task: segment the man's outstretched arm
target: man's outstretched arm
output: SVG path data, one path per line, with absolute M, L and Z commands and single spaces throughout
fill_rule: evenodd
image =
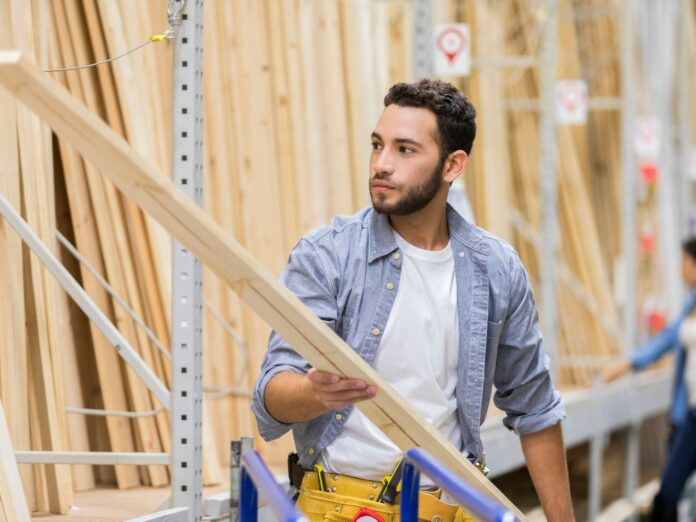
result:
M 520 435 L 522 447 L 529 472 L 538 495 L 548 522 L 574 522 L 574 518 L 562 432 L 560 423 L 553 426 L 534 433 Z
M 361 379 L 347 379 L 337 375 L 312 368 L 306 375 L 293 372 L 281 372 L 274 376 L 267 384 L 264 396 L 265 406 L 268 412 L 278 421 L 289 424 L 307 421 L 317 417 L 330 410 L 338 410 L 356 402 L 374 397 L 376 390 L 375 385 L 369 385 Z

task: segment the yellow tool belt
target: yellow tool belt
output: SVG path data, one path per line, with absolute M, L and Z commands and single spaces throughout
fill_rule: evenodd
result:
M 307 471 L 304 475 L 297 500 L 297 508 L 308 517 L 309 522 L 333 521 L 340 522 L 350 522 L 361 508 L 367 508 L 381 515 L 385 522 L 398 522 L 400 518 L 400 497 L 392 504 L 375 501 L 383 485 L 380 481 L 371 481 L 328 472 L 324 473 L 324 491 L 319 487 L 318 474 L 313 471 Z M 421 491 L 419 498 L 419 519 L 428 522 L 473 522 L 472 518 L 458 506 L 439 501 L 440 491 L 437 491 Z

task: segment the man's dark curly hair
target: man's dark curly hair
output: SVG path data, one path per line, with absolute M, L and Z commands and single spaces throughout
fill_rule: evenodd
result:
M 457 150 L 463 150 L 470 155 L 476 132 L 476 110 L 470 102 L 459 90 L 449 83 L 440 80 L 430 79 L 423 79 L 414 83 L 397 83 L 391 87 L 384 99 L 385 108 L 393 104 L 403 107 L 410 107 L 425 108 L 436 114 L 441 162 L 451 153 Z
M 682 251 L 690 257 L 696 262 L 696 236 L 692 236 L 682 241 Z

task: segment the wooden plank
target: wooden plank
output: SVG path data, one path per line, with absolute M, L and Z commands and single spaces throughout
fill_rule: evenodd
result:
M 204 55 L 206 76 L 204 100 L 206 107 L 206 167 L 204 171 L 204 206 L 227 231 L 242 231 L 242 205 L 230 205 L 229 201 L 239 201 L 240 195 L 238 168 L 235 159 L 238 155 L 233 116 L 238 110 L 235 97 L 231 96 L 229 86 L 236 83 L 232 63 L 236 61 L 235 45 L 236 35 L 233 29 L 232 6 L 218 2 L 213 9 L 205 8 Z M 215 452 L 222 457 L 217 461 L 222 465 L 229 465 L 229 441 L 254 434 L 253 421 L 248 398 L 230 396 L 223 399 L 209 400 L 205 403 L 203 433 L 215 438 L 217 451 L 213 452 L 208 444 L 204 444 L 204 482 L 213 481 Z M 240 372 L 244 360 L 236 344 L 208 311 L 204 316 L 204 384 L 215 389 L 228 386 Z M 245 336 L 244 320 L 239 299 L 215 274 L 205 267 L 203 280 L 205 296 L 230 323 L 239 335 Z M 246 388 L 249 383 L 246 374 L 239 384 Z
M 118 294 L 127 300 L 138 316 L 143 316 L 135 283 L 135 277 L 120 204 L 112 186 L 107 184 L 90 163 L 85 165 L 86 177 L 93 203 L 93 214 L 97 224 L 108 280 Z M 75 2 L 56 2 L 56 18 L 61 46 L 67 46 L 71 41 L 75 41 L 71 48 L 76 63 L 85 63 L 89 61 L 87 50 L 87 35 L 79 20 Z M 142 356 L 150 368 L 154 367 L 151 348 L 143 332 L 137 327 L 120 306 L 114 305 L 116 324 L 131 344 Z M 68 85 L 76 97 L 83 100 L 90 109 L 96 112 L 98 108 L 96 96 L 98 88 L 92 71 L 82 70 L 75 74 L 68 75 Z M 139 451 L 158 452 L 163 451 L 155 418 L 147 417 L 134 420 Z M 137 412 L 150 411 L 156 407 L 154 401 L 142 382 L 129 367 L 125 371 L 133 407 Z M 160 466 L 147 466 L 148 476 L 153 486 L 161 486 L 168 482 L 167 470 Z M 161 419 L 168 434 L 169 424 L 162 415 Z
M 68 434 L 64 432 L 65 422 L 59 418 L 65 415 L 62 393 L 62 374 L 57 350 L 59 341 L 54 320 L 56 312 L 56 290 L 55 283 L 36 258 L 28 255 L 24 258 L 25 280 L 25 306 L 29 360 L 29 368 L 32 373 L 38 419 L 40 423 L 41 449 L 49 451 L 62 451 Z M 46 244 L 53 244 L 54 219 L 49 210 L 53 205 L 48 199 L 52 191 L 51 173 L 46 162 L 45 134 L 42 122 L 23 107 L 17 107 L 17 125 L 21 178 L 22 210 L 27 220 Z M 66 513 L 72 499 L 72 487 L 69 467 L 50 465 L 44 468 L 48 491 L 49 509 L 55 513 Z M 35 56 L 33 23 L 30 3 L 11 0 L 10 5 L 16 44 L 29 56 Z
M 217 273 L 262 317 L 284 337 L 313 367 L 347 376 L 360 377 L 377 386 L 378 391 L 375 399 L 360 403 L 359 407 L 402 451 L 419 445 L 447 464 L 453 471 L 483 492 L 509 507 L 524 521 L 524 516 L 514 505 L 432 426 L 423 420 L 379 374 L 322 322 L 302 302 L 256 261 L 254 257 L 153 167 L 138 155 L 100 119 L 71 97 L 67 91 L 40 73 L 16 51 L 0 51 L 0 81 L 10 92 L 34 111 L 96 166 L 117 186 Z
M 372 39 L 373 20 L 370 14 L 371 0 L 356 0 L 351 2 L 340 2 L 342 25 L 342 41 L 344 78 L 346 82 L 346 97 L 350 142 L 350 150 L 353 160 L 352 175 L 354 208 L 362 208 L 370 203 L 369 192 L 366 188 L 366 179 L 370 153 L 365 137 L 370 135 L 374 123 L 378 118 L 381 111 L 381 97 L 377 85 L 375 70 L 374 43 Z
M 64 375 L 64 382 L 70 383 L 62 389 L 65 396 L 63 403 L 75 407 L 85 407 L 82 383 L 79 375 L 77 345 L 79 334 L 73 336 L 71 305 L 70 299 L 62 290 L 58 290 L 56 313 L 56 326 L 61 342 L 53 353 L 60 358 L 60 362 Z M 56 179 L 63 180 L 59 162 L 55 161 L 59 151 L 53 149 L 52 133 L 48 126 L 44 126 L 45 143 L 51 150 L 46 159 L 54 170 L 50 201 L 53 208 L 52 213 L 56 221 L 56 228 L 60 228 L 58 221 L 63 218 L 62 228 L 71 228 L 69 212 L 67 208 L 63 181 L 56 183 Z M 41 68 L 49 68 L 56 58 L 57 49 L 48 43 L 55 38 L 54 31 L 48 29 L 52 24 L 51 7 L 48 2 L 33 5 L 39 28 L 37 47 L 41 50 Z M 79 415 L 62 415 L 58 418 L 65 421 L 66 425 L 63 430 L 67 435 L 66 441 L 72 451 L 90 451 L 86 416 Z M 70 467 L 75 490 L 92 489 L 95 484 L 92 466 L 79 465 Z
M 28 410 L 28 394 L 16 390 L 28 390 L 28 369 L 24 311 L 24 299 L 21 240 L 1 218 L 0 220 L 0 252 L 4 252 L 0 259 L 0 285 L 8 296 L 13 296 L 11 301 L 4 299 L 0 303 L 0 400 L 4 401 L 12 438 L 19 449 L 31 449 L 29 418 L 26 414 Z M 20 187 L 16 111 L 16 101 L 3 91 L 0 95 L 0 119 L 3 123 L 0 141 L 0 191 L 15 208 L 20 208 Z M 0 0 L 0 47 L 14 47 L 14 41 L 9 0 Z M 34 506 L 34 487 L 31 469 L 25 466 L 20 473 L 29 503 Z
M 483 66 L 474 69 L 471 79 L 471 95 L 475 105 L 479 110 L 477 114 L 477 135 L 470 161 L 473 167 L 477 199 L 484 203 L 477 206 L 477 225 L 508 241 L 511 239 L 510 219 L 505 210 L 510 207 L 510 172 L 509 155 L 501 152 L 509 150 L 507 137 L 506 112 L 504 97 L 503 72 L 498 66 Z M 469 10 L 469 22 L 476 37 L 472 39 L 474 56 L 484 62 L 493 58 L 499 53 L 503 43 L 503 25 L 494 20 L 493 5 L 482 0 L 472 0 L 468 2 Z
M 2 402 L 0 402 L 0 500 L 2 504 L 2 510 L 7 520 L 19 522 L 30 522 L 30 514 L 22 487 L 22 483 L 14 455 L 14 451 L 8 426 L 6 421 Z
M 61 139 L 59 143 L 77 247 L 83 256 L 101 273 L 105 272 L 101 250 L 99 249 L 100 237 L 94 218 L 93 204 L 89 193 L 84 164 L 74 149 Z M 101 391 L 101 401 L 104 408 L 111 410 L 128 410 L 128 402 L 123 384 L 121 364 L 117 353 L 94 324 L 90 322 L 94 353 Z M 113 451 L 130 452 L 135 451 L 130 420 L 126 418 L 110 416 L 105 418 L 108 435 L 108 444 Z M 67 33 L 64 17 L 57 17 L 58 3 L 52 4 L 55 16 L 52 46 L 56 53 L 62 53 L 62 58 L 56 66 L 75 63 L 75 56 L 72 49 L 71 38 L 58 38 L 59 32 Z M 87 270 L 83 268 L 82 275 L 84 288 L 102 311 L 113 318 L 113 312 L 110 300 L 106 292 Z M 118 487 L 127 488 L 139 485 L 138 469 L 132 466 L 115 466 L 115 476 Z M 59 81 L 67 83 L 69 79 L 75 88 L 79 88 L 79 78 L 71 74 L 58 74 Z

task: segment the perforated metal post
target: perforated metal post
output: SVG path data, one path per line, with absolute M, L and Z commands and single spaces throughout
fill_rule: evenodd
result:
M 633 142 L 636 106 L 635 99 L 635 79 L 634 69 L 635 65 L 634 0 L 624 0 L 622 7 L 621 32 L 621 88 L 622 110 L 622 148 L 623 206 L 622 210 L 623 270 L 624 277 L 623 286 L 623 347 L 627 357 L 635 347 L 637 314 L 635 282 L 637 282 L 637 236 L 636 217 L 637 195 L 637 166 Z M 636 419 L 628 429 L 627 434 L 625 469 L 623 488 L 623 496 L 632 502 L 638 482 L 640 453 L 640 420 Z M 629 520 L 634 520 L 633 515 Z
M 172 326 L 172 501 L 174 507 L 189 507 L 189 521 L 199 521 L 202 517 L 202 304 L 202 264 L 179 241 L 173 241 Z M 183 6 L 174 46 L 173 89 L 173 177 L 175 184 L 198 204 L 202 204 L 203 118 L 203 0 L 188 0 L 184 2 L 170 2 L 170 9 Z
M 678 190 L 680 197 L 680 212 L 679 221 L 680 239 L 686 238 L 694 232 L 690 228 L 690 217 L 693 199 L 691 187 L 690 168 L 690 157 L 692 137 L 690 116 L 691 112 L 690 57 L 691 49 L 690 45 L 691 37 L 690 33 L 692 0 L 681 0 L 679 7 L 679 38 L 678 51 L 679 55 L 678 70 L 679 81 L 678 85 L 679 145 Z
M 432 0 L 413 0 L 413 28 L 414 32 L 413 45 L 413 71 L 414 81 L 432 76 L 434 67 L 433 52 L 432 2 Z
M 544 5 L 544 31 L 542 45 L 540 93 L 541 110 L 540 123 L 540 153 L 543 241 L 541 255 L 541 288 L 543 319 L 542 329 L 545 340 L 545 349 L 551 360 L 551 371 L 555 374 L 558 368 L 557 351 L 556 299 L 555 295 L 557 251 L 558 245 L 557 147 L 556 134 L 554 93 L 555 89 L 555 70 L 557 55 L 557 0 L 547 0 Z

